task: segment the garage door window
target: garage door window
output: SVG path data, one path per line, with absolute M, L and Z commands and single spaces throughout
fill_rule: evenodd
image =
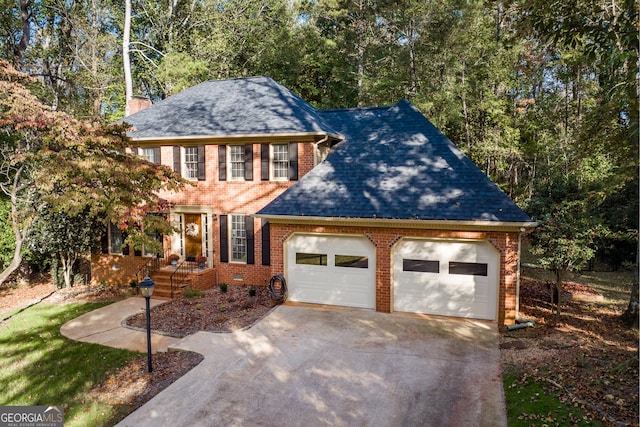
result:
M 488 276 L 488 264 L 482 263 L 454 262 L 449 262 L 449 274 L 467 275 L 480 276 Z
M 410 272 L 415 272 L 436 273 L 436 274 L 440 272 L 439 261 L 425 260 L 407 259 L 403 259 L 403 271 Z
M 298 252 L 296 254 L 296 264 L 305 265 L 312 265 L 327 266 L 327 254 L 302 253 Z
M 368 268 L 368 257 L 364 256 L 340 255 L 335 255 L 335 266 L 338 267 L 361 268 Z

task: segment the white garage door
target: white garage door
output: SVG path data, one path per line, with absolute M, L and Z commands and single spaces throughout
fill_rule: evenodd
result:
M 375 308 L 375 247 L 365 236 L 342 236 L 311 234 L 296 234 L 289 239 L 286 245 L 288 299 L 292 301 L 366 308 Z
M 403 239 L 394 247 L 393 256 L 394 311 L 400 311 L 495 320 L 498 294 L 499 251 L 487 241 L 458 241 Z

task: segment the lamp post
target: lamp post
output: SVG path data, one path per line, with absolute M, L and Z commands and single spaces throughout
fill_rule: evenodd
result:
M 155 284 L 149 276 L 146 276 L 139 285 L 140 290 L 142 295 L 146 301 L 146 318 L 147 340 L 148 364 L 148 372 L 151 374 L 152 370 L 151 337 L 150 312 L 150 298 L 152 295 L 155 288 Z

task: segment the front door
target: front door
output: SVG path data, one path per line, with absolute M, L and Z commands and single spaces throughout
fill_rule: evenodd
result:
M 186 260 L 195 260 L 195 256 L 202 255 L 202 222 L 200 214 L 184 214 L 185 228 L 185 254 Z

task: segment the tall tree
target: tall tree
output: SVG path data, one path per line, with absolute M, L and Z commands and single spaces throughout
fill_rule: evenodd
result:
M 0 187 L 11 199 L 11 217 L 16 243 L 13 260 L 0 275 L 0 284 L 19 266 L 22 258 L 22 246 L 41 210 L 46 205 L 51 213 L 62 212 L 71 217 L 82 215 L 110 218 L 114 222 L 129 217 L 132 221 L 142 222 L 145 207 L 155 209 L 158 204 L 157 192 L 163 189 L 178 190 L 185 182 L 167 167 L 149 163 L 134 155 L 125 153 L 127 142 L 124 126 L 105 126 L 96 122 L 79 120 L 64 113 L 53 111 L 34 96 L 26 86 L 28 79 L 16 71 L 5 61 L 0 61 L 0 137 L 3 143 L 0 161 Z M 142 231 L 133 230 L 132 235 L 144 235 Z

